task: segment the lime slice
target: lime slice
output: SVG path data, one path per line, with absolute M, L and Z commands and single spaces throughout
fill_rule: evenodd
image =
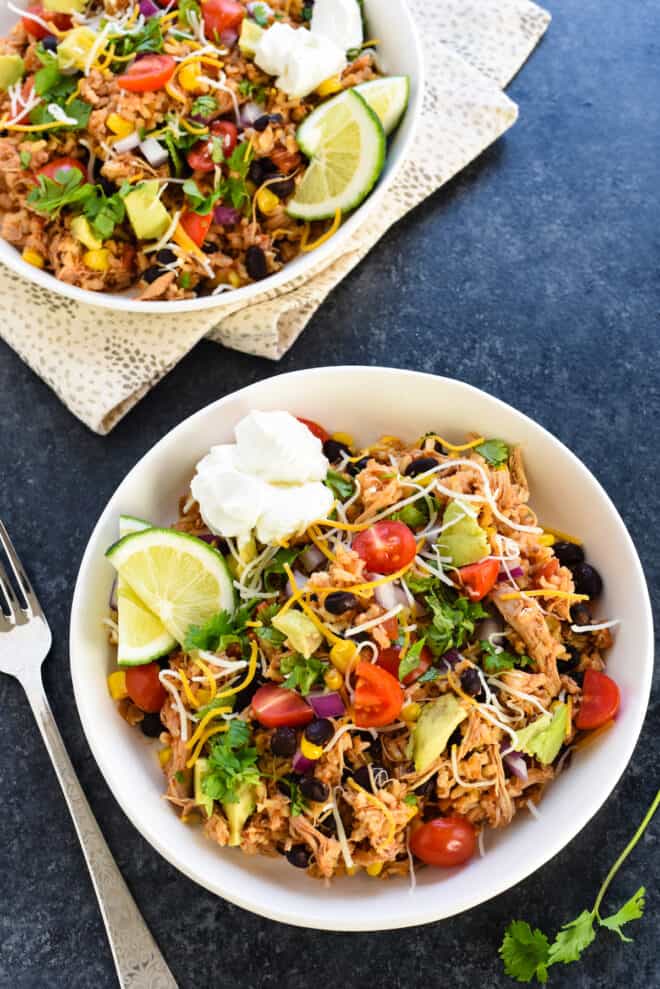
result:
M 407 107 L 410 89 L 410 81 L 408 76 L 394 76 L 371 80 L 356 86 L 355 91 L 359 93 L 377 115 L 384 129 L 386 135 L 391 134 L 399 123 Z
M 176 640 L 172 637 L 158 618 L 148 610 L 141 600 L 135 594 L 122 576 L 118 574 L 117 581 L 118 642 L 117 662 L 121 666 L 135 666 L 149 663 L 172 651 L 176 646 Z M 122 514 L 119 524 L 119 533 L 121 538 L 129 534 L 152 528 L 149 522 Z
M 296 137 L 300 147 L 311 160 L 294 197 L 287 205 L 287 211 L 291 216 L 308 221 L 333 217 L 338 209 L 345 213 L 358 206 L 370 192 L 381 173 L 385 158 L 385 133 L 375 113 L 355 90 L 349 89 L 322 104 L 309 115 L 298 129 Z
M 189 626 L 203 624 L 214 615 L 223 610 L 234 611 L 235 599 L 232 581 L 224 559 L 216 550 L 197 538 L 171 529 L 151 528 L 128 535 L 111 547 L 105 554 L 136 597 L 160 620 L 166 629 L 179 643 L 183 643 Z

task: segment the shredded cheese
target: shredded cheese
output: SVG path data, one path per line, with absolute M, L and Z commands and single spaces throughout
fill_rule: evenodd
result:
M 482 781 L 470 782 L 462 778 L 459 773 L 457 757 L 457 746 L 454 744 L 451 749 L 451 760 L 452 770 L 456 783 L 460 786 L 467 789 L 483 789 L 495 786 L 496 780 L 488 781 Z
M 205 714 L 198 724 L 194 733 L 186 745 L 188 749 L 192 748 L 205 731 L 209 722 L 220 716 L 231 711 L 231 705 L 219 707 L 214 708 Z
M 343 822 L 339 813 L 336 800 L 336 792 L 342 788 L 337 786 L 332 794 L 332 812 L 335 822 L 338 839 L 347 870 L 352 870 L 355 868 L 348 843 Z
M 161 249 L 164 245 L 168 243 L 177 227 L 182 210 L 178 210 L 173 216 L 170 224 L 167 230 L 158 241 L 151 245 L 143 246 L 144 253 L 150 253 Z
M 219 698 L 227 697 L 238 693 L 252 681 L 255 675 L 258 656 L 258 645 L 254 640 L 251 644 L 251 652 L 248 665 L 248 669 L 244 680 L 236 686 L 221 691 L 217 696 Z
M 553 535 L 559 540 L 569 542 L 578 545 L 582 545 L 582 540 L 576 537 L 566 533 L 561 530 L 545 525 L 542 526 L 544 532 Z
M 349 778 L 347 784 L 351 789 L 361 793 L 366 797 L 368 802 L 377 807 L 383 814 L 388 822 L 389 828 L 385 843 L 380 847 L 383 849 L 387 848 L 393 841 L 396 833 L 396 823 L 393 814 L 383 802 L 375 796 L 357 784 L 353 778 Z
M 202 671 L 208 683 L 210 694 L 208 702 L 212 702 L 216 695 L 217 687 L 215 677 L 206 663 L 197 656 L 194 662 Z
M 333 236 L 339 228 L 342 218 L 342 212 L 339 208 L 335 211 L 335 215 L 331 225 L 326 232 L 317 239 L 311 243 L 307 243 L 309 227 L 307 226 L 300 241 L 300 248 L 301 252 L 306 253 L 314 251 Z
M 613 627 L 621 623 L 621 619 L 613 619 L 615 620 L 607 621 L 602 623 L 590 625 L 584 625 L 580 626 L 572 623 L 570 627 L 572 632 L 577 634 L 586 633 L 603 630 Z
M 174 684 L 167 678 L 170 676 L 180 680 L 179 674 L 169 669 L 160 670 L 159 677 L 160 681 L 172 698 L 175 707 L 179 716 L 180 726 L 180 734 L 181 740 L 185 742 L 188 737 L 188 715 L 183 704 L 179 693 Z
M 229 726 L 226 722 L 224 725 L 214 727 L 205 733 L 200 739 L 196 748 L 193 752 L 190 758 L 186 763 L 186 767 L 190 769 L 194 765 L 207 741 L 213 736 L 219 733 L 227 731 Z
M 457 445 L 453 444 L 436 434 L 430 434 L 421 438 L 419 442 L 420 448 L 424 441 L 433 440 L 438 442 L 447 449 L 453 452 L 462 452 L 469 449 L 472 449 L 485 441 L 484 437 L 478 437 L 477 439 L 461 445 Z
M 525 590 L 517 592 L 512 592 L 498 595 L 499 600 L 505 601 L 529 597 L 536 597 L 557 598 L 580 601 L 589 600 L 589 595 L 581 594 L 559 590 L 545 589 L 537 589 L 533 590 Z
M 403 609 L 403 604 L 398 604 L 393 608 L 376 618 L 361 624 L 349 628 L 344 631 L 344 636 L 347 638 L 357 635 L 369 629 L 377 626 L 400 613 Z

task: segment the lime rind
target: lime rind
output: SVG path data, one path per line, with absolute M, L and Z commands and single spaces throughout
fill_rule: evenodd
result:
M 299 127 L 296 136 L 299 146 L 311 160 L 293 199 L 287 204 L 287 212 L 293 217 L 308 221 L 327 219 L 335 216 L 338 209 L 344 214 L 356 208 L 371 191 L 380 176 L 385 162 L 386 142 L 385 133 L 377 115 L 355 89 L 348 89 L 317 107 Z
M 387 137 L 396 129 L 407 109 L 410 93 L 410 78 L 406 76 L 391 76 L 367 81 L 356 86 L 355 90 L 368 104 L 377 115 L 384 129 Z

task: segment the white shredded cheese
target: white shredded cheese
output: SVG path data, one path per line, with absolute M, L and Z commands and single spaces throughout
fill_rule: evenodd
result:
M 571 631 L 578 634 L 604 630 L 615 626 L 621 623 L 620 618 L 605 622 L 591 625 L 585 625 L 581 626 L 574 624 L 571 625 Z
M 77 125 L 78 122 L 76 118 L 69 117 L 63 109 L 54 103 L 47 104 L 47 109 L 51 116 L 57 121 L 63 124 L 72 126 Z
M 376 618 L 364 623 L 357 625 L 345 630 L 344 635 L 347 638 L 360 634 L 362 632 L 377 626 L 397 615 L 403 610 L 403 604 L 398 604 L 393 608 Z
M 111 23 L 107 23 L 95 41 L 90 50 L 85 61 L 84 71 L 84 75 L 89 76 L 97 57 L 102 49 L 113 26 Z
M 348 844 L 345 829 L 336 802 L 336 792 L 342 788 L 337 786 L 332 794 L 332 811 L 336 826 L 337 834 L 345 864 L 347 869 L 354 869 L 354 864 Z
M 183 742 L 188 741 L 188 716 L 178 691 L 174 684 L 169 681 L 168 677 L 171 676 L 180 681 L 180 675 L 175 671 L 166 669 L 160 671 L 159 676 L 160 681 L 165 689 L 169 692 L 179 716 L 180 726 L 180 737 Z
M 541 815 L 537 808 L 531 799 L 528 799 L 526 802 L 527 807 L 531 815 L 537 820 L 541 820 Z
M 178 210 L 174 214 L 167 230 L 158 241 L 153 244 L 143 248 L 144 253 L 150 253 L 159 250 L 167 244 L 176 229 L 182 211 Z
M 456 753 L 458 748 L 454 744 L 451 749 L 451 757 L 452 773 L 457 784 L 465 788 L 474 789 L 483 789 L 491 787 L 495 785 L 496 780 L 488 781 L 470 782 L 462 779 L 459 772 Z

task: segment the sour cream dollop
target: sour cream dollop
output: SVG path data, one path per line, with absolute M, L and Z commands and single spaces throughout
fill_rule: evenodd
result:
M 320 440 L 288 412 L 267 412 L 253 411 L 236 425 L 236 443 L 216 446 L 198 463 L 190 491 L 197 502 L 204 522 L 215 535 L 236 537 L 242 546 L 253 534 L 264 544 L 280 541 L 305 530 L 312 522 L 328 514 L 333 504 L 332 492 L 322 483 L 329 468 L 329 462 L 323 454 Z
M 292 98 L 301 98 L 309 94 L 325 80 L 343 71 L 347 64 L 345 52 L 330 39 L 303 28 L 294 29 L 289 25 L 276 22 L 264 32 L 255 46 L 254 62 L 266 73 L 277 76 L 276 86 Z

